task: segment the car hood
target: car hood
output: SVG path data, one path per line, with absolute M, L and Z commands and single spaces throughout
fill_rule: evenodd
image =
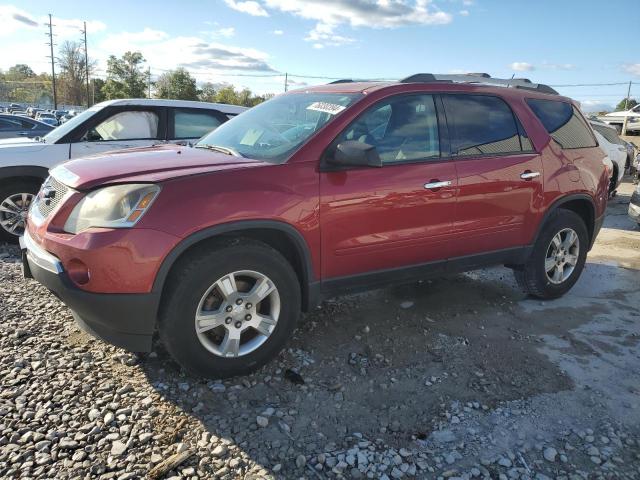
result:
M 75 189 L 90 189 L 100 185 L 122 183 L 149 182 L 159 182 L 185 176 L 234 169 L 269 165 L 268 163 L 243 157 L 236 157 L 209 150 L 176 145 L 158 145 L 149 147 L 135 148 L 105 153 L 67 162 L 51 171 L 58 180 Z

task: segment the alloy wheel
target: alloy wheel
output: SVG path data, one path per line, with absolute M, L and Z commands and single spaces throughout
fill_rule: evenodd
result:
M 4 230 L 13 235 L 19 236 L 24 233 L 28 211 L 34 197 L 32 193 L 16 193 L 4 199 L 0 204 L 0 225 Z
M 197 308 L 195 318 L 195 327 L 197 336 L 201 344 L 213 354 L 223 357 L 239 357 L 249 354 L 263 345 L 274 331 L 280 315 L 280 296 L 275 284 L 266 275 L 255 271 L 244 270 L 230 273 L 218 279 L 202 296 Z
M 557 233 L 551 241 L 548 247 L 545 259 L 545 270 L 547 278 L 550 282 L 557 285 L 562 283 L 570 277 L 576 266 L 578 261 L 580 244 L 577 233 L 572 228 L 566 228 Z

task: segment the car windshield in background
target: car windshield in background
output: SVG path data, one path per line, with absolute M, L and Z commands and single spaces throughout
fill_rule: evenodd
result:
M 79 125 L 84 122 L 92 116 L 104 107 L 99 106 L 95 106 L 86 110 L 53 130 L 43 137 L 44 141 L 47 143 L 56 143 L 60 139 Z
M 196 143 L 196 148 L 210 148 L 273 163 L 283 163 L 309 138 L 316 132 L 362 96 L 362 94 L 295 93 L 276 97 L 253 108 L 225 123 Z

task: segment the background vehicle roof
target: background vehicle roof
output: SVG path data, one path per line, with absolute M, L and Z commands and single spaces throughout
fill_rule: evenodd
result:
M 102 102 L 94 106 L 142 106 L 155 106 L 191 108 L 214 109 L 229 114 L 238 114 L 248 109 L 245 107 L 233 105 L 195 101 L 159 99 L 116 99 Z

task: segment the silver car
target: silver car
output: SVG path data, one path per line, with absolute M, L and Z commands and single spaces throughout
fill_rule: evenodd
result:
M 0 139 L 14 138 L 18 138 L 22 137 L 27 138 L 32 138 L 45 135 L 51 131 L 55 127 L 24 116 L 4 114 L 0 114 Z

